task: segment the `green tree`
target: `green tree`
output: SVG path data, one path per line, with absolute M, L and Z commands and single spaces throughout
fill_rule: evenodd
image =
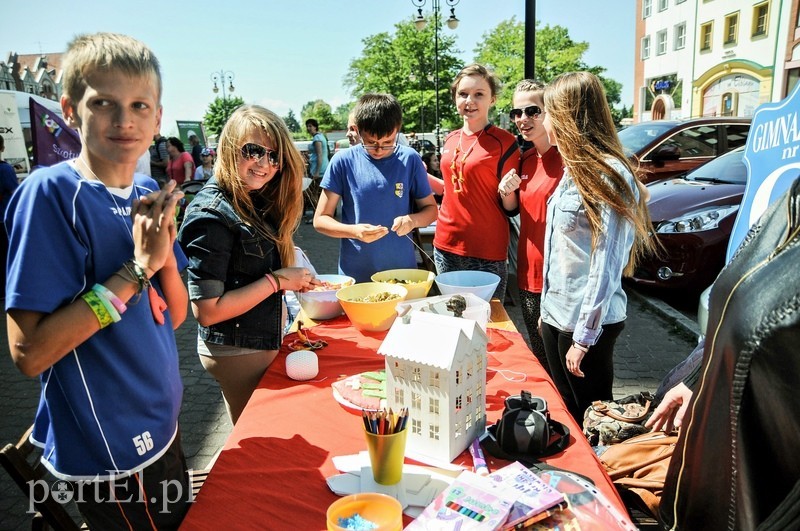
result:
M 230 97 L 225 99 L 218 97 L 209 105 L 203 120 L 204 126 L 208 133 L 214 135 L 219 135 L 228 118 L 236 108 L 244 104 L 244 101 L 240 96 Z
M 291 133 L 296 133 L 301 132 L 302 128 L 301 128 L 300 124 L 294 114 L 293 110 L 290 109 L 287 115 L 283 119 L 287 127 Z
M 565 72 L 586 70 L 598 75 L 604 84 L 612 113 L 617 121 L 621 118 L 621 112 L 614 107 L 621 101 L 621 84 L 603 75 L 606 69 L 599 66 L 589 66 L 583 61 L 583 56 L 590 46 L 587 42 L 576 42 L 570 37 L 567 29 L 558 25 L 541 27 L 537 21 L 534 78 L 546 83 L 560 74 Z M 491 66 L 504 84 L 496 104 L 496 109 L 503 114 L 512 107 L 513 93 L 516 83 L 524 78 L 524 61 L 519 59 L 525 56 L 524 40 L 525 34 L 525 25 L 514 17 L 509 20 L 503 21 L 492 30 L 484 34 L 480 44 L 475 48 L 476 62 Z
M 442 30 L 442 20 L 435 21 L 429 16 L 429 24 L 421 31 L 417 30 L 411 18 L 397 23 L 393 34 L 385 32 L 363 38 L 363 55 L 352 60 L 344 81 L 355 99 L 368 92 L 383 92 L 393 94 L 401 104 L 404 114 L 404 131 L 421 131 L 420 121 L 424 119 L 424 129 L 431 131 L 435 129 L 435 110 L 436 104 L 434 23 L 439 25 L 438 62 L 440 119 L 444 129 L 459 127 L 461 123 L 449 94 L 449 85 L 464 63 L 456 57 L 460 52 L 455 45 L 455 35 Z
M 340 105 L 335 109 L 334 114 L 337 121 L 341 126 L 341 129 L 345 129 L 347 126 L 347 122 L 349 114 L 355 105 L 355 102 L 351 102 L 349 103 Z
M 302 127 L 304 128 L 306 120 L 313 118 L 318 121 L 320 130 L 324 132 L 342 128 L 333 113 L 330 105 L 319 98 L 318 100 L 308 102 L 302 107 L 301 112 Z

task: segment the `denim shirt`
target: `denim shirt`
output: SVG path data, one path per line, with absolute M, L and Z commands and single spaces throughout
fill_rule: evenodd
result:
M 188 273 L 188 288 L 190 300 L 195 300 L 219 297 L 228 291 L 243 287 L 264 277 L 266 273 L 281 268 L 280 254 L 275 242 L 263 236 L 243 221 L 233 208 L 225 192 L 219 188 L 216 179 L 212 178 L 193 199 L 186 211 L 178 239 L 189 260 Z M 280 294 L 272 294 L 249 311 L 225 321 L 207 327 L 198 325 L 200 338 L 211 343 L 257 349 L 273 350 L 279 348 L 281 341 L 281 324 L 282 310 Z
M 623 271 L 628 262 L 635 234 L 633 224 L 606 205 L 601 210 L 601 226 L 595 246 L 592 250 L 591 232 L 585 209 L 569 169 L 565 168 L 563 178 L 548 201 L 544 256 L 544 278 L 541 307 L 541 316 L 543 321 L 565 332 L 572 332 L 573 341 L 586 345 L 595 345 L 604 325 L 625 321 L 626 315 L 627 297 L 621 285 Z M 637 199 L 639 192 L 632 175 L 618 160 L 610 163 L 625 178 Z

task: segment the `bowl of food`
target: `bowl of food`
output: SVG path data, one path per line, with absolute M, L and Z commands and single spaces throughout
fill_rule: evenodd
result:
M 341 498 L 332 503 L 327 510 L 327 530 L 332 531 L 343 531 L 349 529 L 367 529 L 391 531 L 399 531 L 403 528 L 402 513 L 402 505 L 394 498 L 385 494 L 377 493 L 356 493 Z
M 490 301 L 500 281 L 500 277 L 493 273 L 481 271 L 472 271 L 464 270 L 462 271 L 451 271 L 444 273 L 438 275 L 435 280 L 441 294 L 446 295 L 461 293 L 471 293 L 479 297 L 488 302 Z
M 345 313 L 356 328 L 363 331 L 384 331 L 389 329 L 397 316 L 396 309 L 397 304 L 406 299 L 408 292 L 403 285 L 378 282 L 356 283 L 351 286 L 340 289 L 336 294 Z
M 342 315 L 343 310 L 338 298 L 336 296 L 337 291 L 344 287 L 353 285 L 355 282 L 354 278 L 348 276 L 335 274 L 323 274 L 316 277 L 322 284 L 309 291 L 296 294 L 301 307 L 308 318 L 315 320 L 327 320 Z
M 407 299 L 416 299 L 426 297 L 432 285 L 434 279 L 436 275 L 432 272 L 426 270 L 416 269 L 393 269 L 379 272 L 372 275 L 370 279 L 374 282 L 384 282 L 401 285 L 406 288 L 408 292 Z

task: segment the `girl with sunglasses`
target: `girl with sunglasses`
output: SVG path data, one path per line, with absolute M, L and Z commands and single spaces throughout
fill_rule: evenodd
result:
M 189 294 L 194 314 L 198 321 L 198 350 L 203 367 L 219 382 L 229 415 L 234 424 L 264 373 L 276 356 L 282 340 L 284 317 L 282 294 L 283 290 L 304 291 L 319 283 L 306 268 L 293 267 L 295 258 L 293 236 L 302 214 L 302 178 L 306 170 L 303 158 L 294 146 L 291 135 L 280 117 L 261 106 L 245 105 L 235 110 L 220 135 L 216 173 L 189 204 L 178 238 L 189 260 Z
M 495 103 L 499 85 L 498 79 L 483 66 L 474 63 L 461 70 L 451 86 L 451 93 L 464 124 L 462 128 L 450 133 L 445 140 L 440 163 L 443 179 L 443 197 L 434 240 L 434 259 L 438 274 L 455 270 L 475 270 L 496 273 L 501 280 L 493 296 L 503 301 L 507 282 L 507 255 L 509 240 L 509 224 L 497 188 L 502 177 L 519 163 L 519 154 L 514 135 L 489 123 L 489 111 Z M 434 192 L 440 194 L 442 190 L 433 185 Z
M 548 203 L 544 253 L 544 279 L 541 302 L 541 332 L 553 380 L 573 417 L 579 421 L 592 401 L 612 399 L 614 345 L 625 324 L 627 300 L 621 285 L 622 276 L 631 274 L 642 255 L 652 250 L 653 244 L 648 234 L 651 226 L 645 200 L 638 187 L 634 171 L 619 141 L 602 84 L 596 76 L 588 72 L 560 74 L 544 90 L 544 102 L 546 111 L 543 124 L 551 144 L 557 145 L 565 166 L 563 176 Z
M 543 260 L 547 201 L 563 175 L 563 163 L 558 149 L 550 144 L 543 122 L 544 118 L 543 84 L 526 78 L 518 84 L 513 95 L 513 107 L 509 114 L 520 134 L 518 140 L 522 150 L 520 170 L 511 169 L 498 185 L 498 192 L 502 198 L 503 205 L 511 215 L 519 212 L 519 236 L 517 254 L 517 277 L 523 316 L 530 340 L 531 349 L 543 367 L 550 372 L 541 337 L 538 332 L 543 276 Z

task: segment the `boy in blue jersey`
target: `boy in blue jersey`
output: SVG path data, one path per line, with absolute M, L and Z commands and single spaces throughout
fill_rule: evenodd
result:
M 80 132 L 81 150 L 78 158 L 40 170 L 24 181 L 13 197 L 5 219 L 10 241 L 6 304 L 10 350 L 14 363 L 25 375 L 39 377 L 42 389 L 31 441 L 42 448 L 44 465 L 58 478 L 74 482 L 74 494 L 81 514 L 92 529 L 172 529 L 178 527 L 188 506 L 186 470 L 177 424 L 182 392 L 174 330 L 186 317 L 188 296 L 179 272 L 187 260 L 175 243 L 174 208 L 182 195 L 170 181 L 161 192 L 156 181 L 133 170 L 159 128 L 162 114 L 160 66 L 152 52 L 140 42 L 123 35 L 100 33 L 75 37 L 64 56 L 62 110 L 66 123 Z
M 397 144 L 397 136 L 402 123 L 402 110 L 396 99 L 389 94 L 366 94 L 360 98 L 353 112 L 357 129 L 363 143 L 336 153 L 330 162 L 320 185 L 323 189 L 314 217 L 314 226 L 320 233 L 341 239 L 339 263 L 339 272 L 353 277 L 358 282 L 369 281 L 372 274 L 379 271 L 398 268 L 417 268 L 417 263 L 413 243 L 409 234 L 414 228 L 427 226 L 437 218 L 438 210 L 427 179 L 427 174 L 419 154 L 410 147 Z M 335 219 L 334 214 L 340 199 L 342 203 L 341 223 Z

